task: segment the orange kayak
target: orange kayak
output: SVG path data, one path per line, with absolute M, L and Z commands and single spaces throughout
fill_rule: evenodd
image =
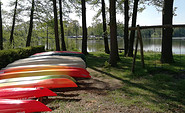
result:
M 3 73 L 17 72 L 26 71 L 33 71 L 42 70 L 57 69 L 76 69 L 81 71 L 85 73 L 89 73 L 86 69 L 74 67 L 65 66 L 53 65 L 30 65 L 26 66 L 22 66 L 14 67 L 6 69 L 6 67 L 4 70 L 0 70 L 0 74 Z
M 76 78 L 91 78 L 91 77 L 87 71 L 80 69 L 57 69 L 41 70 L 34 70 L 33 68 L 33 71 L 24 71 L 16 72 L 4 73 L 0 74 L 0 79 L 6 79 L 13 78 L 24 77 L 37 76 L 52 75 L 66 75 Z
M 55 78 L 53 79 L 38 80 L 24 81 L 15 82 L 7 83 L 1 83 L 0 85 L 0 89 L 7 88 L 31 88 L 40 87 L 44 87 L 49 89 L 60 88 L 75 87 L 77 87 L 76 83 L 75 83 L 72 81 L 68 79 L 64 78 Z

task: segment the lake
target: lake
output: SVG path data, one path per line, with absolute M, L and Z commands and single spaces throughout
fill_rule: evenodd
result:
M 145 38 L 143 39 L 144 51 L 150 51 L 161 52 L 162 39 L 160 38 Z M 176 54 L 185 54 L 185 37 L 177 37 L 173 38 L 173 53 Z M 88 52 L 90 52 L 103 51 L 104 49 L 104 41 L 102 40 L 88 40 L 88 49 L 87 47 Z M 66 41 L 66 45 L 69 46 L 74 46 L 74 48 L 79 48 L 77 49 L 81 50 L 81 46 L 82 40 L 78 40 L 69 38 Z M 123 38 L 119 38 L 118 41 L 118 47 L 120 48 L 124 48 L 124 42 Z M 110 39 L 109 42 L 110 44 Z M 53 43 L 52 45 L 54 46 Z

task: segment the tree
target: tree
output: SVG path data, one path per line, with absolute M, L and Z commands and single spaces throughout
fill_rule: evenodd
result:
M 59 37 L 58 34 L 58 20 L 57 11 L 56 0 L 53 0 L 53 4 L 54 18 L 54 26 L 55 36 L 56 50 L 59 51 L 60 51 Z
M 78 35 L 79 29 L 80 26 L 78 21 L 76 20 L 72 20 L 72 22 L 71 22 L 73 26 L 73 31 L 75 34 L 77 39 Z
M 13 36 L 14 34 L 15 23 L 17 11 L 18 0 L 16 0 L 15 3 L 14 13 L 13 18 L 12 26 L 10 38 L 10 45 L 11 45 L 14 38 Z
M 174 62 L 172 50 L 172 39 L 173 29 L 171 28 L 163 28 L 162 31 L 162 46 L 161 61 L 163 63 L 170 63 Z M 165 25 L 172 25 L 173 21 L 172 23 L 173 19 L 173 4 L 174 0 L 164 0 L 163 10 L 163 14 L 161 15 L 163 15 L 162 24 Z
M 78 21 L 76 20 L 72 20 L 72 22 L 71 22 L 73 26 L 73 29 L 72 27 L 74 34 L 75 32 L 76 38 L 76 49 L 77 47 L 77 41 L 79 29 L 80 26 Z
M 1 7 L 2 4 L 0 0 L 0 50 L 3 50 L 3 31 L 2 20 Z
M 129 45 L 128 46 L 129 40 L 128 39 L 129 33 L 128 29 L 129 23 L 129 0 L 125 0 L 124 3 L 124 11 L 125 19 L 123 20 L 125 20 L 124 24 L 125 22 L 124 27 L 124 45 L 125 51 L 124 55 L 125 57 L 128 53 L 128 49 Z
M 105 53 L 109 54 L 110 52 L 108 42 L 107 30 L 106 19 L 105 6 L 105 1 L 103 0 L 101 1 L 102 5 L 102 13 L 103 27 L 103 33 L 104 41 L 105 49 Z
M 136 27 L 137 13 L 138 8 L 138 4 L 139 0 L 134 0 L 134 6 L 133 10 L 132 23 L 132 27 Z M 130 36 L 129 49 L 128 56 L 133 57 L 133 49 L 135 34 L 135 30 L 132 30 Z
M 82 25 L 83 33 L 82 46 L 82 53 L 86 55 L 88 54 L 87 49 L 87 33 L 86 20 L 86 1 L 85 0 L 81 0 L 82 10 Z
M 123 22 L 118 21 L 117 24 L 117 36 L 122 37 L 124 37 L 124 26 Z
M 117 61 L 119 60 L 118 48 L 117 39 L 117 31 L 116 16 L 116 0 L 110 0 L 110 33 L 111 45 L 111 49 L 109 63 L 112 65 L 110 66 L 115 66 L 117 65 Z
M 62 50 L 65 51 L 66 51 L 66 46 L 64 38 L 64 30 L 63 23 L 63 19 L 62 12 L 63 14 L 62 7 L 62 0 L 59 0 L 59 4 L 60 14 L 60 22 L 61 34 L 61 38 Z
M 108 39 L 107 25 L 106 20 L 107 20 L 106 17 L 106 11 L 107 13 L 106 8 L 105 0 L 92 0 L 89 2 L 92 6 L 93 4 L 93 8 L 96 7 L 96 8 L 99 7 L 100 3 L 101 5 L 101 9 L 99 9 L 97 13 L 94 17 L 93 19 L 96 20 L 101 14 L 102 16 L 103 25 L 102 23 L 103 28 L 102 26 L 103 32 L 103 34 L 102 35 L 104 39 L 104 43 L 105 53 L 110 54 L 109 46 Z
M 32 33 L 33 27 L 33 20 L 34 12 L 35 0 L 32 0 L 32 4 L 30 18 L 30 23 L 29 30 L 26 43 L 26 47 L 30 46 Z
M 89 29 L 87 30 L 91 30 L 87 32 L 89 32 L 88 36 L 89 35 L 92 35 L 90 34 L 97 36 L 97 37 L 101 37 L 104 32 L 103 31 L 103 24 L 100 19 L 96 19 L 92 24 L 92 26 L 87 28 Z

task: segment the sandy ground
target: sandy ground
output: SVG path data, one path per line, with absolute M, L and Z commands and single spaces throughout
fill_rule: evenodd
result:
M 79 80 L 77 84 L 78 84 L 78 88 L 58 89 L 52 90 L 56 92 L 58 96 L 56 97 L 49 97 L 48 100 L 44 100 L 44 104 L 45 104 L 54 111 L 51 112 L 54 113 L 102 113 L 141 113 L 146 112 L 146 113 L 150 112 L 148 109 L 142 108 L 135 106 L 126 106 L 117 104 L 110 98 L 109 93 L 110 92 L 115 90 L 121 88 L 123 84 L 118 80 L 112 78 L 106 77 L 99 77 L 95 74 L 99 75 L 98 72 L 92 69 L 88 69 L 89 72 L 93 74 L 91 79 L 83 80 Z M 123 93 L 123 98 L 127 98 L 124 95 Z

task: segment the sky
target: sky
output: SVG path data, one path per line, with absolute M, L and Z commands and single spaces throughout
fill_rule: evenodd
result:
M 156 7 L 151 6 L 147 6 L 145 10 L 141 13 L 138 13 L 137 24 L 138 25 L 144 26 L 155 25 L 161 25 L 162 23 L 162 12 L 158 12 L 155 8 Z M 177 7 L 177 9 L 175 13 L 178 15 L 176 16 L 174 16 L 173 19 L 173 24 L 185 24 L 185 0 L 174 0 L 174 7 Z M 96 14 L 96 10 L 95 12 L 89 5 L 85 6 L 87 7 L 87 13 L 86 11 L 87 17 L 87 26 L 91 26 L 91 24 L 93 21 L 92 19 L 95 14 Z M 79 20 L 81 26 L 81 18 L 76 16 L 76 14 L 69 14 L 70 18 L 74 19 Z M 117 17 L 117 21 L 122 21 L 123 23 L 124 19 L 124 15 L 122 15 L 118 14 Z M 5 9 L 9 8 L 6 6 L 8 1 L 10 0 L 0 0 L 2 1 L 4 5 L 3 4 L 2 8 L 7 8 Z M 108 2 L 108 0 L 104 0 L 106 1 L 107 4 Z

